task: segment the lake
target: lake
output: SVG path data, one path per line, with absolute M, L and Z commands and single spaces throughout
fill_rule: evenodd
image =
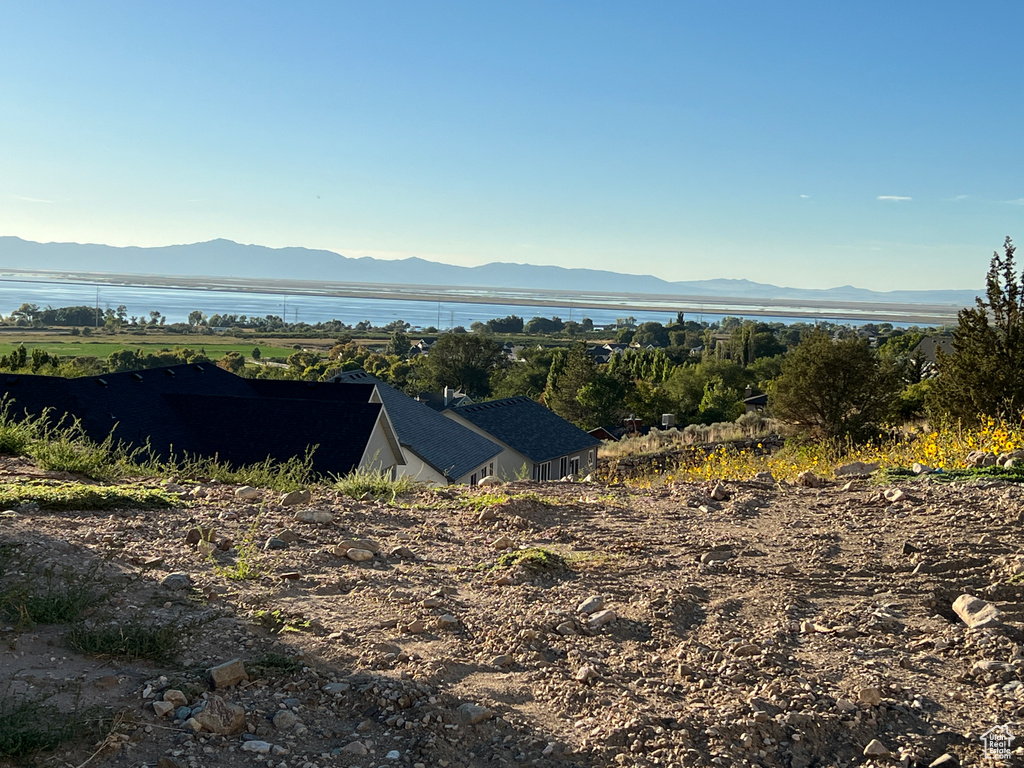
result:
M 55 307 L 84 305 L 99 306 L 101 310 L 125 305 L 128 316 L 148 317 L 150 311 L 159 311 L 170 322 L 186 322 L 190 312 L 198 310 L 207 315 L 230 314 L 253 316 L 277 315 L 291 322 L 319 323 L 335 319 L 351 325 L 367 319 L 375 326 L 382 326 L 399 319 L 409 323 L 415 328 L 436 327 L 441 330 L 461 325 L 468 329 L 472 323 L 514 314 L 528 320 L 535 316 L 557 316 L 564 320 L 590 318 L 598 325 L 614 323 L 617 318 L 632 315 L 640 322 L 651 321 L 666 323 L 676 320 L 674 312 L 647 312 L 622 309 L 583 309 L 557 304 L 543 307 L 472 303 L 286 295 L 282 294 L 170 288 L 144 288 L 105 284 L 101 285 L 39 279 L 27 280 L 0 279 L 0 313 L 6 315 L 26 303 Z M 719 320 L 721 315 L 706 314 L 704 320 Z

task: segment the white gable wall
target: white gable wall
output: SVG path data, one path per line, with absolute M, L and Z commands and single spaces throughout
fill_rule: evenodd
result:
M 382 407 L 363 453 L 359 468 L 381 471 L 388 471 L 395 467 L 405 465 L 406 458 L 400 451 L 396 453 L 397 441 L 393 439 L 393 431 Z
M 427 483 L 431 485 L 448 485 L 448 479 L 426 462 L 407 446 L 403 446 L 407 464 L 398 467 L 396 471 L 397 477 L 403 477 L 408 476 L 417 481 Z

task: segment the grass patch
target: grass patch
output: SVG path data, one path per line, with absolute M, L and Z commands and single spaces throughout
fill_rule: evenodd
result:
M 0 483 L 0 508 L 9 509 L 24 503 L 34 502 L 42 509 L 56 511 L 121 509 L 125 508 L 142 509 L 169 508 L 183 504 L 177 496 L 159 488 L 134 484 L 103 486 L 93 486 L 75 483 L 39 481 L 20 483 Z
M 12 697 L 5 695 L 0 698 L 0 758 L 23 759 L 47 750 L 53 750 L 65 742 L 101 732 L 110 718 L 102 708 L 96 707 L 85 709 L 76 708 L 70 712 L 64 712 L 47 703 L 49 698 Z
M 504 493 L 487 491 L 479 494 L 475 494 L 463 497 L 460 501 L 463 506 L 477 512 L 507 502 L 511 497 Z
M 214 569 L 219 575 L 233 581 L 242 581 L 258 578 L 262 572 L 256 562 L 256 557 L 259 551 L 257 541 L 262 513 L 262 508 L 260 513 L 255 517 L 239 543 L 235 548 L 237 552 L 234 563 L 224 566 L 218 566 Z
M 509 502 L 523 502 L 543 506 L 553 506 L 554 502 L 532 491 L 510 494 L 499 492 L 486 492 L 465 496 L 460 500 L 463 506 L 476 512 Z
M 1013 467 L 1008 469 L 1000 466 L 993 466 L 981 468 L 969 468 L 945 470 L 940 473 L 934 473 L 927 476 L 935 482 L 967 481 L 974 479 L 997 479 L 1005 482 L 1024 483 L 1024 467 Z
M 38 575 L 34 574 L 24 578 L 0 592 L 0 616 L 24 627 L 40 624 L 69 624 L 75 622 L 90 608 L 100 603 L 108 597 L 108 593 L 96 588 L 98 565 L 83 575 L 65 571 L 58 574 L 54 568 L 48 568 Z
M 555 506 L 556 502 L 544 497 L 537 493 L 532 491 L 522 492 L 523 493 L 512 494 L 508 500 L 515 501 L 527 502 L 546 507 Z
M 252 341 L 219 343 L 217 337 L 189 334 L 160 334 L 148 332 L 145 336 L 127 336 L 121 341 L 94 341 L 87 337 L 61 337 L 67 340 L 56 340 L 41 333 L 4 334 L 5 340 L 0 343 L 0 355 L 10 355 L 22 342 L 30 352 L 37 348 L 55 356 L 68 357 L 90 356 L 105 359 L 115 352 L 126 350 L 146 354 L 168 352 L 185 344 L 196 350 L 201 349 L 211 359 L 217 359 L 229 351 L 249 356 L 255 346 L 259 346 L 263 357 L 286 357 L 295 351 L 291 346 L 274 346 L 263 343 L 254 336 Z M 19 339 L 15 341 L 6 340 L 12 338 Z
M 577 552 L 568 554 L 565 559 L 569 568 L 576 571 L 615 570 L 619 568 L 627 561 L 623 554 L 603 552 Z
M 152 461 L 145 465 L 148 470 L 157 474 L 197 480 L 216 480 L 227 484 L 246 485 L 286 492 L 303 488 L 313 484 L 317 479 L 312 467 L 312 458 L 317 446 L 311 446 L 302 457 L 294 457 L 282 462 L 269 458 L 257 464 L 235 466 L 220 459 L 188 455 L 174 456 L 164 462 Z
M 9 395 L 5 394 L 0 400 L 0 453 L 15 456 L 25 455 L 28 451 L 29 447 L 38 434 L 39 428 L 38 420 L 30 418 L 22 419 L 15 419 L 11 412 L 14 404 Z
M 302 671 L 304 663 L 296 657 L 279 653 L 267 652 L 245 663 L 246 669 L 252 676 L 268 678 L 288 675 Z
M 49 430 L 29 447 L 28 452 L 42 469 L 68 472 L 99 480 L 113 480 L 139 470 L 135 460 L 141 451 L 132 451 L 113 441 L 112 434 L 98 444 L 85 436 L 78 421 L 74 421 L 69 427 Z
M 571 569 L 565 557 L 547 549 L 535 547 L 503 553 L 498 559 L 495 566 L 499 569 L 508 569 L 514 567 L 521 567 L 533 572 L 563 572 Z
M 310 631 L 313 627 L 313 622 L 307 619 L 286 616 L 281 610 L 266 610 L 260 609 L 254 611 L 252 615 L 254 622 L 260 626 L 274 633 L 295 632 Z
M 181 628 L 173 625 L 150 626 L 133 619 L 125 623 L 91 628 L 80 626 L 72 628 L 65 636 L 65 642 L 70 649 L 88 655 L 119 658 L 130 661 L 141 659 L 146 659 L 156 662 L 169 662 L 175 657 L 180 646 Z
M 374 498 L 386 498 L 392 501 L 399 496 L 409 495 L 419 490 L 423 485 L 408 475 L 392 480 L 389 471 L 377 470 L 366 468 L 358 468 L 343 476 L 336 479 L 333 485 L 334 489 L 353 499 Z

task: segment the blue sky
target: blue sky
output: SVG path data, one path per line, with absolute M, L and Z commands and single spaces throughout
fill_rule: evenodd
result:
M 326 248 L 349 256 L 420 257 L 465 265 L 504 261 L 611 269 L 679 280 L 730 277 L 801 287 L 852 285 L 876 289 L 981 287 L 990 255 L 1008 234 L 1024 242 L 1024 76 L 1017 39 L 1024 17 L 1020 2 L 643 2 L 157 2 L 0 2 L 0 233 L 34 240 L 158 245 L 224 238 L 263 245 Z

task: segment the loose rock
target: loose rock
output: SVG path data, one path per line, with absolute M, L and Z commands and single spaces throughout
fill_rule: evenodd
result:
M 863 755 L 868 756 L 887 756 L 891 754 L 889 749 L 877 739 L 872 739 L 865 747 L 863 751 Z
M 201 726 L 203 730 L 218 734 L 230 735 L 240 733 L 245 725 L 245 711 L 241 706 L 229 702 L 217 695 L 210 695 L 204 709 L 192 717 Z
M 1001 622 L 1001 612 L 992 604 L 968 594 L 963 594 L 954 601 L 952 607 L 954 611 L 969 628 L 974 629 L 995 625 Z
M 458 713 L 462 721 L 466 724 L 475 725 L 493 717 L 494 712 L 486 707 L 471 703 L 464 703 L 458 709 Z
M 248 679 L 243 662 L 237 658 L 209 669 L 208 672 L 216 690 L 235 685 Z

